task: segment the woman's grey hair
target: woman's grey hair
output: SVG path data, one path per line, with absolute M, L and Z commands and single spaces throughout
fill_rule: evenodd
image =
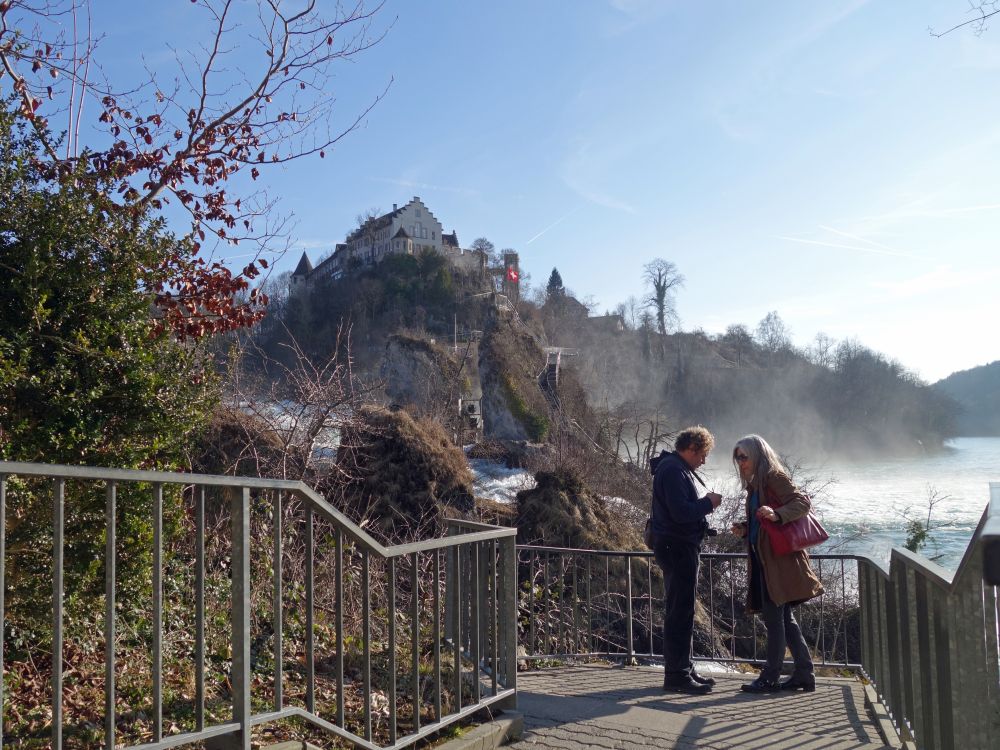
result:
M 765 439 L 758 435 L 752 434 L 739 439 L 733 448 L 733 461 L 745 489 L 754 490 L 763 493 L 767 476 L 774 471 L 788 477 L 789 473 L 778 455 Z M 745 479 L 739 471 L 741 465 L 735 460 L 736 453 L 741 450 L 746 455 L 753 470 L 749 479 Z

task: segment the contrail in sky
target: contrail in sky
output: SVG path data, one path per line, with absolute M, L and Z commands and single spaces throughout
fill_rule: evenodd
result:
M 776 239 L 799 243 L 846 249 L 870 253 L 894 256 L 920 260 L 927 260 L 916 255 L 895 251 L 883 250 L 871 247 L 841 244 L 817 240 L 812 240 L 783 236 L 775 236 Z
M 820 228 L 824 230 L 844 237 L 855 241 L 860 242 L 895 253 L 902 253 L 902 251 L 865 238 L 850 234 L 846 232 L 824 225 L 820 225 Z
M 567 213 L 526 241 L 526 245 L 530 244 L 547 232 L 580 210 L 583 206 L 579 206 Z

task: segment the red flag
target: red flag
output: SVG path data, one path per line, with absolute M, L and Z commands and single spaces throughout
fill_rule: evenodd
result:
M 507 279 L 512 282 L 518 282 L 519 278 L 518 271 L 512 266 L 507 268 Z

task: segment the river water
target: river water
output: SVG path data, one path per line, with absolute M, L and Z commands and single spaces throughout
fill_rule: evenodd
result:
M 892 546 L 902 545 L 906 537 L 906 517 L 926 517 L 931 492 L 938 497 L 931 516 L 932 533 L 923 553 L 951 571 L 956 568 L 989 501 L 989 482 L 1000 482 L 1000 438 L 955 438 L 942 453 L 917 457 L 882 458 L 845 462 L 811 456 L 799 456 L 803 476 L 811 477 L 822 488 L 815 492 L 814 499 L 819 515 L 832 537 L 825 546 L 833 551 L 866 554 L 887 563 Z M 533 485 L 531 478 L 522 471 L 506 469 L 488 462 L 471 461 L 477 480 L 476 493 L 510 503 L 518 490 Z M 730 463 L 719 461 L 703 468 L 708 486 L 729 495 L 735 494 L 734 471 Z
M 928 455 L 844 461 L 817 456 L 796 456 L 802 476 L 809 477 L 818 488 L 814 493 L 814 504 L 832 539 L 822 548 L 831 551 L 865 554 L 887 563 L 892 546 L 901 546 L 906 538 L 907 518 L 926 518 L 930 497 L 936 498 L 930 521 L 933 530 L 921 553 L 950 570 L 956 569 L 989 501 L 990 495 L 989 482 L 1000 482 L 1000 438 L 956 438 L 948 443 L 943 452 Z M 731 465 L 707 465 L 706 472 L 726 494 L 732 471 Z

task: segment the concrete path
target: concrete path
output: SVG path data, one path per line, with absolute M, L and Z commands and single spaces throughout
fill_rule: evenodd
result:
M 524 736 L 510 747 L 522 750 L 542 748 L 600 748 L 604 750 L 649 747 L 689 750 L 696 748 L 755 750 L 842 750 L 861 748 L 876 750 L 885 747 L 871 718 L 866 713 L 862 684 L 853 679 L 820 678 L 815 692 L 758 696 L 742 693 L 738 686 L 753 676 L 716 675 L 718 683 L 708 696 L 687 696 L 661 692 L 663 672 L 649 668 L 584 665 L 518 674 L 518 710 L 524 715 Z

